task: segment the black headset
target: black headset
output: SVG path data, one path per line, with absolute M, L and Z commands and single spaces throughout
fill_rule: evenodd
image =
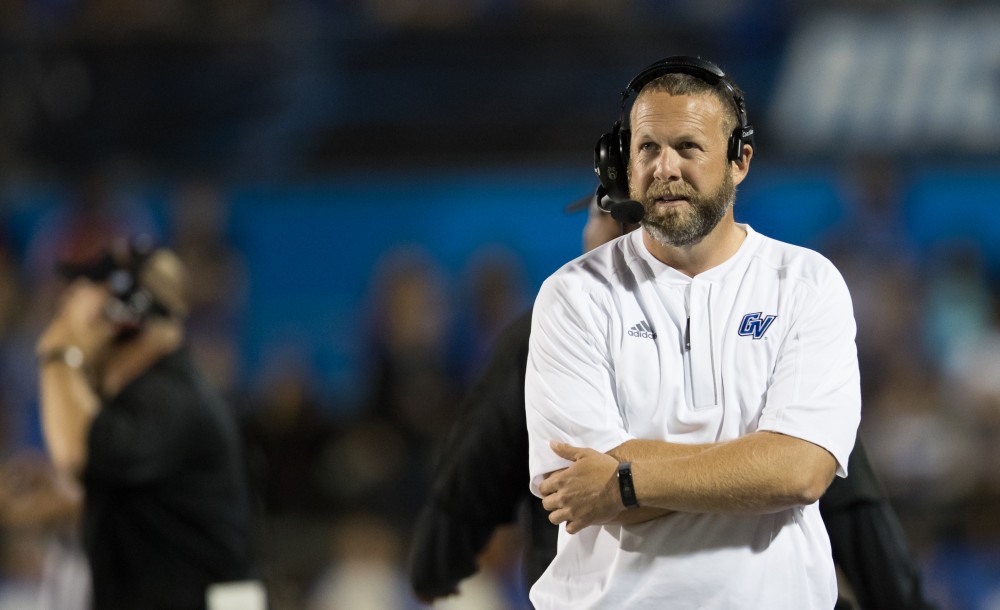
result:
M 627 101 L 634 94 L 638 94 L 646 84 L 663 75 L 674 73 L 684 73 L 698 78 L 713 86 L 722 83 L 732 97 L 739 123 L 730 136 L 727 149 L 727 158 L 731 161 L 740 160 L 744 144 L 754 145 L 754 129 L 748 122 L 744 98 L 735 88 L 730 78 L 714 63 L 692 56 L 671 56 L 651 64 L 634 77 L 623 90 L 619 117 L 610 131 L 599 138 L 594 150 L 594 170 L 600 181 L 597 199 L 599 206 L 607 212 L 615 203 L 630 202 L 627 173 L 630 151 L 631 130 L 625 126 Z
M 151 316 L 164 316 L 169 313 L 156 299 L 150 290 L 143 285 L 142 279 L 146 264 L 157 247 L 149 235 L 140 235 L 128 239 L 127 250 L 119 253 L 114 259 L 115 264 L 108 274 L 106 284 L 112 296 L 105 306 L 105 315 L 122 330 L 132 330 L 140 328 Z
M 59 263 L 56 271 L 68 280 L 83 276 L 91 281 L 105 284 L 111 294 L 104 308 L 104 315 L 123 332 L 137 331 L 152 316 L 170 317 L 170 310 L 157 300 L 151 291 L 144 286 L 141 279 L 148 261 L 157 248 L 155 240 L 149 234 L 140 234 L 115 243 L 107 248 L 95 259 L 79 263 Z

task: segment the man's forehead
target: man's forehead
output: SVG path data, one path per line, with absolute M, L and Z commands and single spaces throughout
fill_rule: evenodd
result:
M 710 92 L 674 95 L 664 90 L 644 90 L 636 100 L 631 110 L 630 123 L 634 131 L 647 123 L 657 123 L 663 121 L 679 121 L 705 125 L 720 125 L 725 116 L 723 106 L 719 98 Z

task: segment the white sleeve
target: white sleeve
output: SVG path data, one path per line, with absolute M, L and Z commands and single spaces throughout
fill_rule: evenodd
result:
M 539 496 L 538 486 L 546 474 L 567 467 L 570 463 L 552 453 L 549 443 L 554 440 L 605 452 L 632 438 L 625 430 L 616 399 L 614 373 L 609 352 L 609 334 L 613 319 L 609 305 L 580 289 L 576 278 L 561 275 L 552 277 L 544 283 L 536 299 L 533 311 L 525 385 L 526 422 L 529 439 L 530 490 Z
M 849 291 L 841 275 L 830 264 L 829 271 L 816 292 L 812 292 L 799 304 L 803 311 L 789 331 L 776 363 L 758 428 L 797 437 L 827 449 L 838 462 L 837 475 L 846 476 L 848 459 L 854 445 L 861 414 L 860 377 L 855 339 L 856 325 Z

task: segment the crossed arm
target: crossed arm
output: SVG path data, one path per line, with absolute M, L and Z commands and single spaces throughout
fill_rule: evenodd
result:
M 772 512 L 816 502 L 832 481 L 836 468 L 836 459 L 825 449 L 805 440 L 773 432 L 761 431 L 730 441 L 710 444 L 687 445 L 662 441 L 630 440 L 606 453 L 561 443 L 552 443 L 552 449 L 558 455 L 573 462 L 569 467 L 550 474 L 540 485 L 544 508 L 550 511 L 550 521 L 556 524 L 565 522 L 571 535 L 590 525 L 614 522 L 628 524 L 641 522 L 673 512 L 759 513 Z M 633 480 L 640 507 L 624 510 L 617 482 L 617 464 L 622 461 L 632 461 Z

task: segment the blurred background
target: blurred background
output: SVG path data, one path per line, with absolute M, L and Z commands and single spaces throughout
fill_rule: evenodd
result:
M 695 54 L 717 62 L 743 86 L 758 139 L 752 169 L 737 198 L 736 216 L 767 235 L 817 249 L 840 266 L 855 298 L 864 398 L 861 434 L 925 571 L 927 588 L 944 609 L 1000 609 L 1000 9 L 995 2 L 739 0 L 0 0 L 0 493 L 0 609 L 35 608 L 53 544 L 71 523 L 37 482 L 51 480 L 42 447 L 32 346 L 52 308 L 54 260 L 89 256 L 110 234 L 150 232 L 177 249 L 194 273 L 196 302 L 190 332 L 199 363 L 230 397 L 244 427 L 248 461 L 261 500 L 260 555 L 273 609 L 416 608 L 402 570 L 413 519 L 425 495 L 434 452 L 498 330 L 526 306 L 544 277 L 581 251 L 582 214 L 566 214 L 563 206 L 593 191 L 592 147 L 618 116 L 621 89 L 640 68 L 666 55 Z M 462 595 L 441 608 L 524 608 L 525 593 L 517 584 L 518 533 L 500 531 Z

